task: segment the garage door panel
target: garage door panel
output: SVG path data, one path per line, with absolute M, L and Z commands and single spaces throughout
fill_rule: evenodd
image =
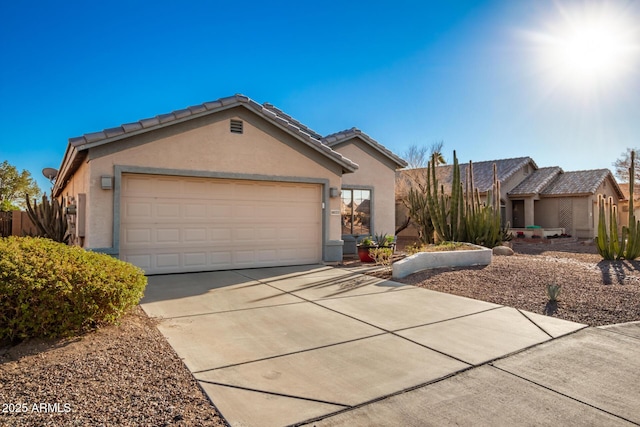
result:
M 123 174 L 121 208 L 121 258 L 140 266 L 148 273 L 165 273 L 185 271 L 198 271 L 311 263 L 321 262 L 322 220 L 320 185 L 308 184 L 162 176 Z
M 150 177 L 146 176 L 129 176 L 129 179 L 123 183 L 123 191 L 124 191 L 130 194 L 139 194 L 143 195 L 151 193 L 153 190 L 153 181 Z
M 125 235 L 124 243 L 132 245 L 140 244 L 144 245 L 148 245 L 152 243 L 152 230 L 148 228 L 144 228 L 140 229 L 136 228 L 130 228 L 126 230 Z
M 189 219 L 207 219 L 207 209 L 208 207 L 206 203 L 195 203 L 191 202 L 184 204 L 184 218 Z
M 187 267 L 203 267 L 203 268 L 207 266 L 207 258 L 208 260 L 207 252 L 196 252 L 184 253 L 184 265 Z
M 232 256 L 231 252 L 227 251 L 223 251 L 217 252 L 214 251 L 209 254 L 210 266 L 227 268 L 226 266 L 232 264 Z
M 215 219 L 217 221 L 224 221 L 233 218 L 233 207 L 226 201 L 220 201 L 207 207 L 207 217 L 211 219 Z
M 227 244 L 231 243 L 232 230 L 227 228 L 210 228 L 209 231 L 209 236 L 210 236 L 209 240 L 213 242 L 217 242 L 219 244 Z
M 181 254 L 176 252 L 172 253 L 167 253 L 157 254 L 155 258 L 157 267 L 166 269 L 169 268 L 179 268 L 181 264 L 180 262 Z
M 156 229 L 155 238 L 151 243 L 166 244 L 172 244 L 172 243 L 176 244 L 181 243 L 181 234 L 179 228 L 159 228 L 161 229 Z
M 184 242 L 187 243 L 203 242 L 207 241 L 207 228 L 190 228 L 184 230 Z
M 147 271 L 152 268 L 151 259 L 152 259 L 151 255 L 128 255 L 123 257 L 124 261 L 129 262 Z
M 156 202 L 155 207 L 155 213 L 157 218 L 168 219 L 172 219 L 176 220 L 180 218 L 180 205 L 174 202 L 165 202 L 167 203 L 160 202 Z

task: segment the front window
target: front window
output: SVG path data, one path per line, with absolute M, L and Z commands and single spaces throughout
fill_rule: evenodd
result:
M 342 199 L 341 209 L 342 217 L 342 234 L 361 235 L 371 235 L 370 227 L 371 219 L 371 190 L 347 189 L 342 188 Z

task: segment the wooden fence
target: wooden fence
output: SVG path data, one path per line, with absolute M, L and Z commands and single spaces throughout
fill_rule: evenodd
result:
M 0 237 L 6 237 L 12 234 L 12 212 L 0 212 Z
M 22 236 L 28 235 L 36 233 L 36 228 L 28 216 L 27 212 L 15 211 L 9 212 L 0 212 L 0 237 L 6 237 L 11 235 Z

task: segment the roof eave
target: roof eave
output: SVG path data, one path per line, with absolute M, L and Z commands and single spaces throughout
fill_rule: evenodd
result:
M 580 193 L 561 193 L 545 194 L 541 194 L 539 195 L 543 198 L 551 198 L 570 197 L 582 197 L 593 196 L 596 194 L 593 192 L 582 192 Z
M 58 197 L 66 185 L 67 182 L 79 167 L 86 156 L 86 151 L 80 151 L 69 143 L 66 151 L 60 166 L 59 171 L 52 189 L 52 193 L 54 197 Z
M 360 132 L 349 135 L 342 139 L 325 143 L 328 147 L 332 148 L 346 143 L 357 137 L 371 147 L 376 151 L 381 154 L 385 157 L 393 162 L 397 167 L 396 169 L 406 168 L 408 164 L 405 160 L 394 154 L 390 152 L 387 152 L 382 148 L 380 143 L 373 141 L 365 135 Z
M 165 122 L 160 121 L 155 125 L 144 127 L 139 121 L 141 128 L 136 130 L 126 132 L 110 137 L 102 138 L 93 142 L 86 141 L 86 136 L 69 139 L 69 144 L 62 163 L 63 166 L 68 163 L 67 158 L 70 150 L 74 150 L 73 155 L 74 159 L 79 152 L 85 152 L 92 148 L 122 140 L 138 135 L 157 130 L 241 106 L 251 111 L 305 144 L 317 152 L 332 160 L 340 166 L 343 173 L 353 173 L 359 168 L 358 164 L 348 159 L 305 132 L 300 128 L 282 118 L 279 120 L 273 112 L 266 114 L 267 109 L 251 99 L 243 95 L 234 95 L 201 105 L 207 109 L 199 112 L 195 112 L 183 117 L 178 117 Z M 76 170 L 70 170 L 66 175 L 71 175 Z

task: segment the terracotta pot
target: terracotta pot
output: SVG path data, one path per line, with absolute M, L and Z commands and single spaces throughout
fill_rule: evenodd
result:
M 370 263 L 376 262 L 373 258 L 371 258 L 369 254 L 369 250 L 372 249 L 376 248 L 376 246 L 369 246 L 359 245 L 358 248 L 358 255 L 360 259 L 361 262 Z

